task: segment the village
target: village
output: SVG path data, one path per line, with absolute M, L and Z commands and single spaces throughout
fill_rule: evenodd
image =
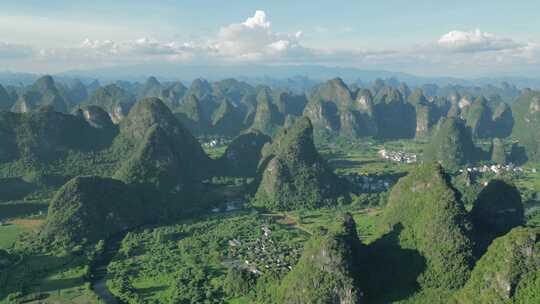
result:
M 229 259 L 222 263 L 227 267 L 231 267 L 246 270 L 254 274 L 259 275 L 269 272 L 289 272 L 299 259 L 302 249 L 301 245 L 291 247 L 276 240 L 272 237 L 272 230 L 266 225 L 261 226 L 262 235 L 254 240 L 243 241 L 238 239 L 232 239 L 228 241 L 229 249 Z
M 524 174 L 528 172 L 533 173 L 537 173 L 537 169 L 533 168 L 528 170 L 510 163 L 505 165 L 501 164 L 485 165 L 476 167 L 468 167 L 459 170 L 460 174 L 466 171 L 469 173 L 478 175 L 489 174 L 497 174 L 508 173 L 516 175 L 520 175 Z
M 210 139 L 202 142 L 202 146 L 205 148 L 214 148 L 226 145 L 228 142 L 225 138 L 219 137 L 218 138 Z
M 378 155 L 383 159 L 388 160 L 395 162 L 405 163 L 409 164 L 418 162 L 417 161 L 418 157 L 416 154 L 403 152 L 404 151 L 389 151 L 385 149 L 382 149 L 378 151 Z

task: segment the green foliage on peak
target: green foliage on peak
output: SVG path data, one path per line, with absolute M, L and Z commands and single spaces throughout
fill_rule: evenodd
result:
M 263 146 L 271 141 L 270 137 L 260 132 L 253 131 L 237 137 L 230 143 L 222 157 L 218 160 L 219 166 L 223 171 L 223 175 L 252 177 L 256 175 L 259 162 L 261 159 Z
M 119 181 L 107 178 L 93 177 L 76 177 L 61 187 L 51 201 L 46 221 L 39 231 L 38 237 L 42 244 L 48 247 L 60 246 L 66 248 L 71 244 L 75 244 L 87 241 L 93 243 L 111 236 L 122 231 L 139 225 L 152 216 L 152 211 L 145 207 L 142 201 L 131 188 Z
M 61 158 L 70 150 L 85 151 L 101 149 L 110 144 L 115 133 L 115 129 L 105 130 L 99 130 L 93 127 L 83 118 L 48 110 L 43 110 L 25 113 L 0 112 L 0 138 L 3 144 L 0 150 L 0 161 L 10 161 L 18 159 L 49 160 Z
M 304 208 L 314 208 L 334 203 L 338 196 L 342 194 L 344 187 L 340 181 L 328 167 L 324 160 L 320 157 L 313 143 L 313 128 L 310 121 L 306 116 L 297 119 L 290 128 L 283 128 L 276 136 L 272 144 L 263 150 L 263 158 L 261 162 L 261 170 L 262 178 L 255 199 L 255 205 L 273 210 L 290 210 Z
M 231 102 L 227 98 L 221 102 L 219 106 L 212 115 L 212 125 L 213 133 L 231 136 L 238 134 L 243 127 L 241 114 L 236 107 L 233 106 Z
M 169 109 L 159 98 L 147 98 L 134 105 L 126 119 L 122 123 L 120 127 L 120 136 L 126 139 L 135 149 L 116 174 L 118 178 L 130 183 L 151 184 L 166 192 L 178 192 L 188 184 L 199 180 L 209 172 L 209 159 L 196 139 L 190 133 L 175 117 Z
M 477 158 L 477 154 L 470 131 L 461 119 L 457 118 L 446 118 L 440 122 L 436 129 L 434 134 L 424 151 L 424 158 L 428 161 L 438 161 L 447 169 L 451 171 L 455 171 L 459 169 L 463 166 L 474 162 Z
M 539 290 L 531 290 L 530 285 L 534 281 L 535 275 L 540 267 L 540 230 L 530 228 L 515 228 L 507 234 L 494 240 L 485 253 L 475 266 L 467 283 L 455 296 L 455 303 L 494 304 L 513 303 L 514 298 L 517 303 L 524 303 L 523 299 L 539 298 Z
M 473 137 L 485 138 L 489 136 L 491 132 L 491 125 L 492 113 L 487 100 L 482 96 L 475 99 L 475 100 L 468 109 L 465 118 L 466 124 L 471 130 Z
M 359 288 L 359 267 L 360 261 L 359 242 L 356 232 L 356 227 L 350 215 L 346 216 L 350 221 L 338 220 L 337 227 L 316 232 L 306 243 L 300 260 L 290 273 L 282 280 L 276 303 L 294 303 L 298 304 L 305 303 L 362 303 L 362 292 Z
M 417 280 L 423 288 L 431 288 L 454 289 L 461 287 L 468 278 L 473 258 L 472 254 L 473 244 L 470 238 L 471 228 L 465 209 L 457 191 L 453 188 L 441 166 L 434 163 L 429 162 L 421 165 L 399 180 L 390 193 L 381 226 L 384 231 L 391 231 L 397 227 L 402 227 L 398 237 L 399 247 L 416 250 L 426 259 L 426 268 Z
M 25 92 L 21 95 L 12 107 L 11 111 L 22 113 L 40 109 L 41 108 L 49 107 L 57 111 L 67 113 L 69 109 L 69 104 L 62 96 L 56 86 L 52 77 L 47 75 L 40 78 Z
M 519 144 L 525 148 L 529 160 L 540 161 L 540 132 L 538 132 L 540 125 L 540 92 L 536 91 L 525 91 L 512 105 L 512 110 L 515 122 L 512 134 L 519 142 Z

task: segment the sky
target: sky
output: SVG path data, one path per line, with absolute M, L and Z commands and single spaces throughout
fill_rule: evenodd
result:
M 540 18 L 536 17 L 540 9 L 540 0 L 504 1 L 500 0 L 448 1 L 401 0 L 371 1 L 270 0 L 262 1 L 155 0 L 151 1 L 101 0 L 86 1 L 72 0 L 0 0 L 0 70 L 46 73 L 57 73 L 65 71 L 158 62 L 185 65 L 246 65 L 253 64 L 286 65 L 321 65 L 404 72 L 425 76 L 455 76 L 459 77 L 506 76 L 540 77 Z

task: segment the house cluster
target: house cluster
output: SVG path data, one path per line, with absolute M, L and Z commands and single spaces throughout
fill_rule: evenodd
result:
M 485 165 L 477 167 L 468 167 L 464 169 L 460 169 L 459 172 L 462 173 L 466 171 L 472 174 L 486 174 L 491 173 L 493 174 L 510 173 L 518 175 L 526 173 L 530 170 L 530 173 L 536 173 L 537 169 L 533 168 L 529 170 L 527 170 L 521 167 L 513 165 L 512 163 L 504 165 L 499 164 L 489 165 Z
M 345 177 L 346 179 L 357 188 L 357 191 L 362 192 L 367 192 L 374 193 L 387 191 L 391 188 L 392 184 L 390 180 L 378 177 L 357 174 L 357 173 L 346 174 Z
M 299 258 L 302 250 L 301 246 L 291 247 L 275 240 L 271 237 L 272 231 L 268 226 L 261 226 L 262 233 L 261 237 L 248 241 L 242 241 L 238 239 L 233 239 L 229 240 L 229 255 L 233 258 L 226 263 L 226 266 L 247 270 L 255 274 L 260 275 L 270 271 L 275 272 L 287 272 L 291 270 L 293 265 L 295 265 Z
M 409 164 L 418 162 L 417 161 L 417 155 L 412 153 L 408 153 L 401 151 L 389 151 L 385 149 L 382 149 L 378 151 L 379 156 L 383 159 L 392 161 L 396 162 L 405 163 Z
M 202 143 L 202 146 L 206 148 L 213 148 L 221 146 L 226 145 L 226 140 L 223 138 L 214 138 L 216 139 L 211 139 Z

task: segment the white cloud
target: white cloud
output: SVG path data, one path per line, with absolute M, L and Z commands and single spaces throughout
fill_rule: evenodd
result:
M 473 52 L 496 51 L 519 48 L 523 45 L 516 42 L 509 38 L 504 38 L 488 32 L 483 32 L 478 29 L 468 32 L 460 31 L 452 31 L 442 36 L 438 41 L 438 45 L 449 50 L 460 52 Z
M 271 26 L 271 22 L 267 20 L 265 11 L 257 10 L 254 15 L 253 17 L 250 17 L 243 23 L 242 24 L 250 28 L 255 28 L 257 27 L 269 29 Z
M 242 23 L 236 24 L 232 24 L 222 27 L 213 43 L 213 46 L 217 54 L 226 60 L 232 61 L 239 60 L 265 60 L 279 56 L 285 56 L 289 50 L 300 47 L 299 42 L 302 32 L 290 33 L 277 33 L 272 30 L 271 23 L 268 19 L 264 11 L 256 11 L 253 17 L 249 17 Z
M 243 21 L 223 26 L 213 35 L 194 42 L 156 40 L 151 38 L 101 39 L 85 39 L 79 44 L 61 47 L 31 47 L 0 42 L 0 59 L 10 58 L 9 63 L 14 67 L 17 60 L 24 61 L 29 66 L 50 67 L 56 69 L 79 69 L 126 64 L 150 63 L 168 61 L 201 64 L 243 63 L 250 62 L 280 64 L 315 64 L 356 67 L 370 69 L 382 69 L 420 73 L 437 71 L 441 74 L 452 74 L 456 75 L 480 71 L 506 71 L 511 69 L 530 68 L 540 64 L 540 44 L 536 42 L 520 42 L 491 33 L 476 30 L 468 32 L 464 31 L 452 31 L 437 38 L 427 45 L 391 50 L 347 49 L 333 49 L 325 46 L 319 47 L 306 47 L 303 43 L 302 31 L 282 32 L 274 31 L 272 23 L 264 11 L 256 11 L 253 15 Z M 320 28 L 320 32 L 326 31 L 330 34 L 355 30 L 351 28 L 340 28 L 334 29 Z

